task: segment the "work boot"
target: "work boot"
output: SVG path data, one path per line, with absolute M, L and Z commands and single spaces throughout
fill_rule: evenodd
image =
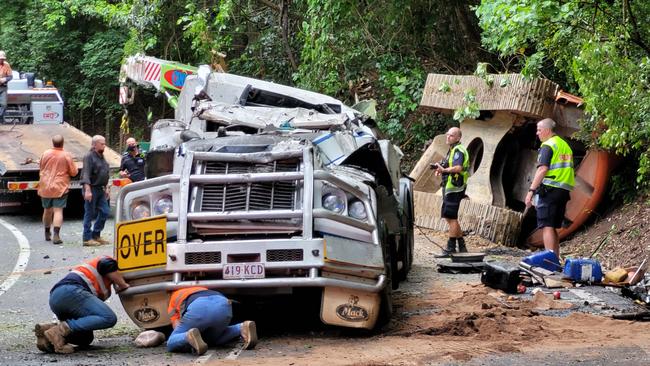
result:
M 100 236 L 97 237 L 92 239 L 95 241 L 99 243 L 101 244 L 99 245 L 106 245 L 111 243 L 109 241 L 104 239 Z
M 83 246 L 88 247 L 92 247 L 99 246 L 103 245 L 101 243 L 93 239 L 89 239 L 91 240 L 87 240 L 83 241 Z
M 54 353 L 54 347 L 50 341 L 46 339 L 44 332 L 49 329 L 57 325 L 57 323 L 41 323 L 35 325 L 34 332 L 37 338 L 36 344 L 38 349 L 43 352 L 48 353 Z
M 68 354 L 74 352 L 74 347 L 66 342 L 65 337 L 71 333 L 71 330 L 66 322 L 60 322 L 59 324 L 52 327 L 45 331 L 44 334 L 46 338 L 54 347 L 54 352 L 62 354 Z
M 443 250 L 441 254 L 434 255 L 435 258 L 445 258 L 450 257 L 450 255 L 456 252 L 456 238 L 449 238 L 447 244 L 447 249 Z
M 51 234 L 50 229 L 49 227 L 45 227 L 44 229 L 45 239 L 47 241 L 51 241 Z
M 463 237 L 459 237 L 461 238 L 457 238 L 458 248 L 458 252 L 461 253 L 467 253 L 468 251 Z
M 53 244 L 61 244 L 63 243 L 61 239 L 60 238 L 60 227 L 54 227 L 53 234 L 54 232 L 53 239 L 52 237 Z
M 257 342 L 257 338 L 256 325 L 254 321 L 244 321 L 241 326 L 241 336 L 244 342 L 243 349 L 249 350 L 254 348 Z
M 193 349 L 195 353 L 199 355 L 203 355 L 207 350 L 208 346 L 203 340 L 199 330 L 196 328 L 191 328 L 186 334 L 186 339 L 187 341 Z

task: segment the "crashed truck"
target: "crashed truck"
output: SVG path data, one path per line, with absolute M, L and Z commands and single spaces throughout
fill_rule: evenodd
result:
M 481 112 L 477 118 L 468 118 L 459 123 L 462 134 L 461 142 L 468 150 L 470 163 L 469 170 L 470 175 L 466 192 L 468 197 L 461 202 L 459 220 L 462 228 L 497 243 L 513 246 L 518 245 L 543 247 L 541 231 L 536 228 L 535 210 L 525 210 L 524 200 L 536 170 L 537 150 L 540 144 L 536 136 L 536 123 L 543 118 L 553 118 L 557 124 L 555 132 L 567 140 L 573 151 L 576 183 L 567 206 L 564 228 L 559 230 L 559 238 L 564 238 L 582 227 L 604 195 L 611 172 L 617 161 L 613 155 L 605 151 L 587 147 L 572 136 L 580 130 L 579 122 L 584 116 L 581 98 L 562 91 L 556 83 L 545 79 L 526 80 L 519 74 L 488 75 L 488 77 L 429 74 L 420 105 L 423 109 L 452 114 L 456 110 L 467 107 L 468 95 L 472 95 Z M 446 223 L 440 216 L 441 197 L 440 180 L 429 167 L 430 163 L 442 161 L 448 149 L 444 135 L 438 135 L 427 149 L 410 174 L 414 179 L 416 224 L 438 230 L 446 230 Z
M 13 79 L 7 84 L 7 109 L 4 117 L 4 121 L 0 120 L 0 213 L 19 211 L 31 204 L 40 202 L 37 193 L 39 178 L 39 159 L 44 151 L 52 147 L 51 140 L 53 136 L 58 134 L 64 136 L 64 149 L 71 153 L 77 166 L 82 170 L 83 158 L 91 146 L 91 137 L 75 127 L 64 122 L 63 115 L 63 101 L 58 89 L 52 85 L 44 85 L 42 80 L 36 79 L 33 73 L 19 73 L 14 70 Z M 81 187 L 78 176 L 72 179 L 70 189 L 77 194 L 70 194 L 69 207 L 73 206 L 82 207 Z M 104 154 L 112 170 L 118 171 L 120 163 L 120 155 L 107 147 Z
M 338 326 L 369 329 L 387 323 L 392 313 L 392 291 L 409 272 L 413 258 L 413 221 L 412 182 L 400 172 L 401 153 L 398 147 L 381 138 L 372 119 L 331 97 L 278 84 L 211 70 L 203 65 L 197 71 L 175 70 L 172 62 L 137 55 L 126 62 L 121 73 L 125 82 L 163 89 L 146 70 L 168 70 L 157 74 L 164 79 L 166 73 L 176 81 L 182 79 L 174 118 L 154 123 L 147 160 L 147 180 L 123 186 L 117 200 L 114 255 L 131 287 L 119 295 L 127 313 L 138 326 L 149 329 L 169 325 L 167 306 L 171 290 L 202 285 L 237 298 L 248 296 L 291 295 L 309 287 L 321 294 L 320 318 L 324 323 Z M 163 90 L 170 98 L 172 90 Z

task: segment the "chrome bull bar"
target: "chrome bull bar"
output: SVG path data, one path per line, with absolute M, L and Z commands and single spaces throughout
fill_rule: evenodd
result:
M 177 243 L 182 244 L 187 243 L 187 226 L 189 221 L 221 221 L 251 219 L 267 219 L 302 218 L 302 238 L 310 241 L 313 237 L 313 218 L 325 218 L 358 228 L 372 233 L 374 243 L 379 243 L 378 234 L 371 204 L 361 189 L 350 184 L 329 172 L 321 170 L 314 170 L 311 154 L 313 148 L 305 148 L 304 150 L 277 153 L 247 154 L 240 156 L 233 156 L 234 154 L 197 152 L 186 152 L 186 163 L 182 174 L 172 174 L 154 178 L 130 184 L 122 188 L 118 195 L 116 207 L 116 222 L 123 221 L 123 199 L 129 192 L 171 183 L 180 183 L 180 202 L 189 202 L 191 184 L 219 183 L 249 183 L 265 181 L 303 181 L 303 210 L 232 211 L 224 212 L 188 212 L 188 205 L 180 204 L 180 212 L 167 214 L 167 221 L 178 221 Z M 245 174 L 190 174 L 194 159 L 210 161 L 234 161 L 267 162 L 279 159 L 294 158 L 302 155 L 304 167 L 303 172 L 284 172 Z M 368 223 L 345 216 L 338 215 L 324 209 L 313 209 L 314 179 L 330 182 L 349 192 L 364 202 L 368 216 Z
M 167 213 L 167 220 L 178 223 L 176 244 L 187 244 L 187 222 L 200 221 L 221 221 L 247 219 L 302 218 L 302 240 L 313 240 L 313 218 L 323 218 L 339 222 L 371 233 L 375 244 L 379 244 L 379 236 L 371 202 L 363 190 L 324 170 L 314 170 L 312 154 L 312 148 L 306 148 L 301 151 L 284 152 L 279 154 L 242 154 L 246 156 L 219 153 L 185 152 L 185 162 L 181 174 L 171 174 L 130 184 L 122 188 L 118 195 L 116 209 L 116 222 L 125 221 L 123 202 L 127 194 L 139 190 L 174 183 L 180 185 L 179 196 L 181 202 L 190 202 L 192 184 L 219 183 L 245 183 L 274 180 L 303 180 L 303 205 L 301 210 L 236 211 L 222 212 L 189 212 L 189 204 L 179 204 L 180 212 Z M 142 271 L 133 278 L 156 274 L 173 274 L 173 280 L 134 286 L 122 292 L 125 296 L 164 291 L 169 291 L 192 286 L 202 286 L 210 288 L 280 288 L 303 287 L 337 287 L 373 293 L 379 292 L 386 286 L 387 278 L 383 273 L 375 279 L 364 283 L 351 280 L 324 277 L 319 275 L 320 268 L 313 267 L 309 269 L 309 275 L 304 277 L 276 277 L 260 279 L 220 280 L 194 280 L 182 281 L 180 272 L 167 271 L 163 269 Z M 192 174 L 193 160 L 245 161 L 254 162 L 266 162 L 286 158 L 297 157 L 302 155 L 303 172 L 286 172 L 239 174 Z M 313 209 L 314 179 L 331 182 L 360 199 L 365 204 L 368 215 L 368 221 L 364 222 L 320 208 Z
M 230 288 L 277 288 L 300 287 L 337 287 L 373 293 L 379 293 L 386 285 L 386 276 L 382 274 L 377 279 L 375 283 L 363 283 L 319 276 L 317 268 L 311 268 L 309 272 L 309 276 L 300 278 L 292 277 L 285 277 L 258 279 L 222 280 L 213 280 L 181 281 L 181 277 L 180 273 L 174 273 L 174 281 L 132 286 L 119 294 L 127 296 L 164 291 L 173 291 L 178 289 L 196 286 L 219 289 Z

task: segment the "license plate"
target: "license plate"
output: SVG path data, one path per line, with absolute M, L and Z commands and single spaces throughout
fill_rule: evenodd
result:
M 126 272 L 166 266 L 166 216 L 157 216 L 149 218 L 119 223 L 116 230 L 115 254 L 118 264 L 118 269 Z
M 264 278 L 265 276 L 265 269 L 263 264 L 257 263 L 233 263 L 229 264 L 225 264 L 223 268 L 223 279 L 241 279 Z

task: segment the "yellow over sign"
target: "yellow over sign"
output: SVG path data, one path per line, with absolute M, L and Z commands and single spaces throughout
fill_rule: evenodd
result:
M 166 245 L 167 241 L 166 234 L 166 215 L 143 219 L 118 223 L 116 233 L 116 244 L 115 253 L 118 264 L 119 271 L 133 271 L 165 266 L 166 264 Z

